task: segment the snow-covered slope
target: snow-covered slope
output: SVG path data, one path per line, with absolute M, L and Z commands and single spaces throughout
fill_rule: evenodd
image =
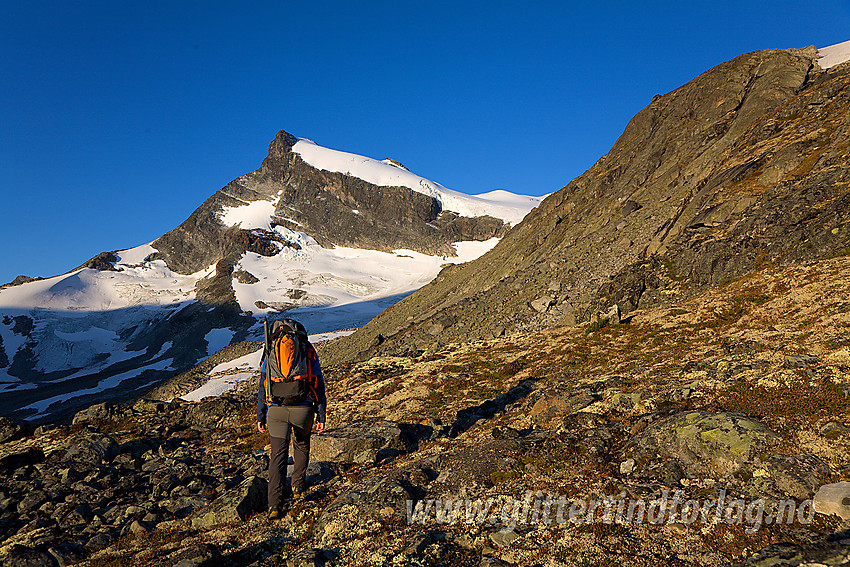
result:
M 473 217 L 489 215 L 513 225 L 519 223 L 529 210 L 537 206 L 544 197 L 530 197 L 499 190 L 477 195 L 469 195 L 446 188 L 439 184 L 412 173 L 398 164 L 389 160 L 382 161 L 349 153 L 326 148 L 306 139 L 300 139 L 291 150 L 296 153 L 307 163 L 317 169 L 341 173 L 362 179 L 378 186 L 401 186 L 436 198 L 445 210 L 456 212 L 462 216 Z
M 818 63 L 822 69 L 827 69 L 850 60 L 850 40 L 836 45 L 818 49 L 819 56 Z

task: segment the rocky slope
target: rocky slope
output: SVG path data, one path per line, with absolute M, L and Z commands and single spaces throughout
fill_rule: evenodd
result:
M 846 562 L 850 512 L 830 490 L 850 478 L 850 295 L 850 256 L 784 267 L 769 267 L 667 307 L 637 309 L 626 324 L 587 324 L 482 341 L 452 344 L 414 357 L 378 357 L 349 369 L 328 368 L 330 409 L 327 433 L 313 438 L 308 496 L 288 507 L 286 517 L 276 524 L 265 519 L 266 437 L 257 433 L 253 421 L 254 381 L 227 395 L 194 403 L 141 400 L 134 404 L 94 406 L 76 416 L 73 425 L 28 432 L 6 422 L 0 430 L 0 560 L 5 565 L 190 565 L 542 565 L 555 567 L 583 565 L 812 565 Z M 646 504 L 645 521 L 605 521 L 604 511 L 567 513 L 573 503 L 598 501 L 606 496 Z M 786 499 L 803 507 L 790 523 L 766 521 Z M 438 500 L 443 511 L 409 519 L 407 505 Z M 546 522 L 540 502 L 548 496 L 570 499 L 560 520 L 554 503 Z M 681 506 L 690 501 L 709 508 L 706 517 L 682 517 Z M 763 499 L 764 515 L 739 515 L 738 499 L 748 504 Z M 466 506 L 489 501 L 485 516 L 467 515 Z M 681 499 L 680 510 L 660 507 L 665 495 Z M 719 517 L 711 507 L 722 497 L 725 504 Z
M 259 317 L 294 309 L 314 333 L 362 326 L 381 310 L 432 279 L 444 264 L 470 260 L 492 247 L 511 222 L 516 222 L 540 200 L 497 191 L 480 197 L 460 194 L 407 171 L 403 166 L 327 149 L 280 131 L 270 145 L 268 155 L 258 170 L 236 179 L 210 197 L 183 224 L 146 246 L 100 254 L 67 274 L 47 279 L 20 278 L 0 290 L 0 412 L 41 422 L 71 417 L 76 410 L 101 400 L 117 401 L 136 396 L 231 343 L 260 336 Z
M 617 305 L 622 314 L 691 294 L 764 265 L 786 265 L 841 253 L 850 247 L 850 168 L 850 66 L 846 63 L 823 70 L 816 63 L 816 49 L 754 52 L 717 66 L 666 96 L 658 96 L 632 119 L 612 149 L 585 173 L 548 198 L 486 255 L 467 265 L 446 268 L 435 281 L 387 311 L 339 345 L 332 358 L 340 362 L 377 353 L 396 354 L 415 353 L 431 345 L 470 338 L 486 338 L 516 331 L 540 329 L 586 320 Z

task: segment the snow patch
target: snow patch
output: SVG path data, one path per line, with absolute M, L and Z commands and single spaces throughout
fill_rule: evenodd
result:
M 827 69 L 850 60 L 850 41 L 846 41 L 835 45 L 819 49 L 819 54 L 818 65 L 823 69 Z
M 260 359 L 262 355 L 262 347 L 252 353 L 248 354 L 225 363 L 219 364 L 211 370 L 209 374 L 213 375 L 228 372 L 237 369 L 259 368 L 260 363 Z
M 199 401 L 206 397 L 217 397 L 235 388 L 238 383 L 251 379 L 256 375 L 252 372 L 244 372 L 242 373 L 232 374 L 211 379 L 199 388 L 179 397 L 184 400 L 194 402 Z
M 146 371 L 153 370 L 169 370 L 172 359 L 165 360 L 106 378 L 93 387 L 59 395 L 38 401 L 21 409 L 24 410 L 36 410 L 38 413 L 32 416 L 28 416 L 27 419 L 38 419 L 47 413 L 52 405 L 64 402 L 80 396 L 98 393 L 120 386 L 124 382 L 136 378 Z M 138 385 L 134 390 L 147 385 L 147 381 Z
M 115 264 L 116 267 L 123 265 L 137 265 L 141 264 L 152 254 L 158 252 L 150 243 L 136 247 L 116 252 L 119 259 Z
M 316 343 L 320 342 L 329 341 L 341 337 L 347 336 L 354 333 L 357 329 L 349 329 L 345 330 L 339 330 L 330 332 L 320 333 L 314 334 L 309 336 L 310 343 Z
M 275 213 L 276 206 L 276 202 L 260 200 L 234 207 L 223 207 L 218 217 L 225 226 L 239 226 L 243 229 L 260 229 L 271 230 L 271 220 Z

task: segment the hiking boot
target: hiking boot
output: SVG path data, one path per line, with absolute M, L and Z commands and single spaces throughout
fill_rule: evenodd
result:
M 281 518 L 282 516 L 282 512 L 280 508 L 275 508 L 271 509 L 268 515 L 268 519 L 271 520 L 277 520 Z

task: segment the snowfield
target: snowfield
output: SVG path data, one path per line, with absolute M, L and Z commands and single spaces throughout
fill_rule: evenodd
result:
M 850 60 L 850 41 L 846 41 L 835 45 L 819 49 L 819 55 L 818 64 L 823 69 L 827 69 Z

